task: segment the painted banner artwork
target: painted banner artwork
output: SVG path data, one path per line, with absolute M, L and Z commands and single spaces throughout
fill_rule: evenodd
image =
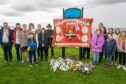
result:
M 88 47 L 90 46 L 91 32 L 92 25 L 93 19 L 91 18 L 86 18 L 82 19 L 54 19 L 54 32 L 53 45 L 56 46 L 62 46 L 60 47 L 64 46 L 68 46 L 83 47 Z

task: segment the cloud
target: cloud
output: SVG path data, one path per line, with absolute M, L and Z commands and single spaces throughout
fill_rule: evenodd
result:
M 0 5 L 4 5 L 9 3 L 9 0 L 0 0 Z
M 112 4 L 121 3 L 126 2 L 126 0 L 91 0 L 91 4 L 99 5 L 103 5 Z
M 15 0 L 15 2 L 11 4 L 11 9 L 18 11 L 25 12 L 40 11 L 47 11 L 45 10 L 49 11 L 55 9 L 53 10 L 58 9 L 60 9 L 66 7 L 74 7 L 80 4 L 81 1 L 84 1 L 82 0 L 68 0 L 70 1 L 66 0 L 19 0 L 21 1 Z
M 33 6 L 29 4 L 19 5 L 21 4 L 17 4 L 10 7 L 16 11 L 25 12 L 29 12 L 36 11 L 36 8 Z
M 14 11 L 10 10 L 12 11 L 6 11 L 1 13 L 5 16 L 9 16 L 13 17 L 22 16 L 24 14 Z
M 36 11 L 37 10 L 35 5 L 33 4 L 35 4 L 34 0 L 18 0 L 20 1 L 16 0 L 15 1 L 15 2 L 10 5 L 10 8 L 16 11 L 25 12 L 29 12 Z

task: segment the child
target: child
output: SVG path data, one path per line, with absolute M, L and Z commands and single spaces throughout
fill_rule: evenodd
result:
M 113 37 L 112 33 L 109 33 L 108 36 L 108 38 L 105 42 L 104 51 L 106 58 L 106 63 L 107 67 L 111 66 L 112 62 L 112 57 L 114 56 L 116 49 L 116 42 L 114 38 Z
M 14 30 L 13 29 L 12 38 L 12 43 L 16 44 L 15 45 L 16 52 L 17 60 L 20 61 L 21 60 L 20 53 L 20 33 L 22 29 L 21 28 L 20 23 L 16 23 L 16 26 Z
M 126 32 L 122 31 L 119 36 L 117 42 L 117 49 L 119 53 L 119 66 L 118 64 L 117 69 L 120 69 L 122 67 L 123 70 L 126 71 L 125 62 L 126 64 Z
M 42 29 L 38 36 L 39 44 L 41 52 L 41 60 L 43 60 L 43 53 L 44 53 L 46 61 L 48 60 L 48 56 L 47 47 L 47 41 L 45 33 L 45 29 L 43 27 Z
M 114 32 L 113 28 L 109 28 L 108 31 L 108 33 L 113 34 L 114 34 Z
M 103 34 L 102 34 L 100 29 L 97 29 L 94 35 L 92 36 L 91 41 L 91 49 L 94 53 L 94 60 L 95 64 L 99 64 L 100 52 L 102 52 L 103 47 L 104 43 L 104 38 Z
M 31 32 L 28 36 L 28 50 L 27 48 L 29 55 L 30 66 L 32 66 L 33 63 L 32 58 L 33 56 L 34 60 L 34 63 L 37 63 L 36 56 L 36 51 L 37 45 L 34 35 L 35 34 Z

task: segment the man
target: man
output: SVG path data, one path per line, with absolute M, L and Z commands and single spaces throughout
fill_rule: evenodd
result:
M 54 31 L 53 32 L 52 27 L 49 23 L 46 27 L 47 27 L 46 33 L 47 37 L 47 45 L 49 50 L 49 46 L 51 49 L 51 56 L 54 56 L 54 50 L 52 46 L 53 35 Z
M 44 28 L 42 28 L 41 33 L 39 33 L 39 35 L 38 35 L 38 41 L 39 41 L 40 52 L 41 51 L 41 61 L 43 60 L 43 57 L 45 55 L 45 59 L 46 61 L 48 60 L 48 54 L 47 53 L 49 53 L 47 52 L 47 39 L 46 40 L 45 29 Z M 43 54 L 45 54 L 43 55 Z
M 12 63 L 12 50 L 11 52 L 12 48 L 12 31 L 9 27 L 7 22 L 5 22 L 4 21 L 3 26 L 0 31 L 0 43 L 1 43 L 4 54 L 4 59 L 6 64 L 8 61 L 8 57 L 9 59 Z
M 40 55 L 41 49 L 40 49 L 38 36 L 41 32 L 42 29 L 41 24 L 39 24 L 37 25 L 36 36 L 36 40 L 38 43 L 37 51 L 38 55 L 39 57 Z
M 39 34 L 41 32 L 42 28 L 41 24 L 38 24 L 37 27 L 36 33 Z

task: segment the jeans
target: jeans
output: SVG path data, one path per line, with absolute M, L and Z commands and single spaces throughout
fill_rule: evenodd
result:
M 100 52 L 94 52 L 94 60 L 95 62 L 99 62 Z
M 106 63 L 107 65 L 111 65 L 112 61 L 112 57 L 114 56 L 106 56 Z

